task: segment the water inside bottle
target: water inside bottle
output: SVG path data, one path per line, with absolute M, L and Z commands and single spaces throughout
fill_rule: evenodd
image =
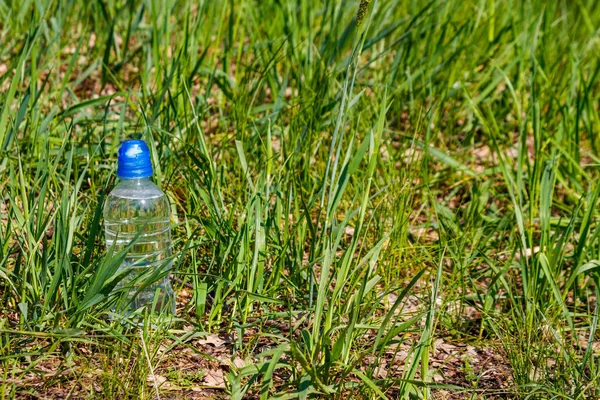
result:
M 175 303 L 173 290 L 169 278 L 169 272 L 172 266 L 169 203 L 162 192 L 149 181 L 140 183 L 124 181 L 108 196 L 105 208 L 105 235 L 107 248 L 112 249 L 115 254 L 129 248 L 118 272 L 130 271 L 119 283 L 115 289 L 126 288 L 127 292 L 121 296 L 114 311 L 126 315 L 143 307 L 150 308 L 152 312 L 164 312 L 175 313 Z

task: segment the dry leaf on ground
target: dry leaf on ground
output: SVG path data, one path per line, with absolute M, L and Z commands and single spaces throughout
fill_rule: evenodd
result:
M 206 386 L 222 388 L 225 388 L 224 377 L 223 371 L 220 369 L 213 370 L 207 371 L 204 377 L 203 382 Z

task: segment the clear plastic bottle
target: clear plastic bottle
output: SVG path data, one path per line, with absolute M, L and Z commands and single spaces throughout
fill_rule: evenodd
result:
M 124 142 L 119 150 L 119 162 L 117 174 L 121 181 L 110 193 L 104 205 L 105 237 L 107 249 L 115 254 L 128 249 L 119 270 L 119 274 L 124 273 L 124 268 L 131 271 L 117 284 L 117 289 L 128 288 L 117 304 L 115 312 L 126 316 L 143 307 L 150 308 L 152 312 L 175 314 L 175 299 L 169 276 L 172 265 L 171 255 L 170 206 L 165 194 L 149 179 L 152 173 L 149 150 L 145 142 L 141 140 L 129 140 Z

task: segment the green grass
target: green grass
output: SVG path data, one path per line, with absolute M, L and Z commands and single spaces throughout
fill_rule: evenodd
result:
M 581 399 L 599 397 L 598 282 L 600 278 L 599 172 L 600 5 L 592 0 L 498 0 L 246 1 L 65 1 L 0 1 L 0 397 L 6 398 L 272 398 L 407 398 L 544 398 Z M 122 139 L 141 136 L 151 145 L 156 181 L 167 194 L 173 210 L 174 284 L 179 299 L 176 321 L 158 330 L 147 317 L 138 331 L 108 321 L 121 255 L 106 256 L 101 218 L 104 198 L 116 181 L 116 153 Z

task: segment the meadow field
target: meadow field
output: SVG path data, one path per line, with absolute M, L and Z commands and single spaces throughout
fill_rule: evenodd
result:
M 600 399 L 599 283 L 600 279 L 600 114 L 600 3 L 594 0 L 222 0 L 0 0 L 0 398 L 14 399 Z M 155 181 L 170 198 L 174 256 L 172 276 L 178 310 L 170 324 L 158 324 L 147 313 L 137 328 L 111 320 L 120 259 L 105 250 L 102 212 L 104 200 L 116 181 L 116 159 L 122 140 L 142 137 L 151 147 Z

